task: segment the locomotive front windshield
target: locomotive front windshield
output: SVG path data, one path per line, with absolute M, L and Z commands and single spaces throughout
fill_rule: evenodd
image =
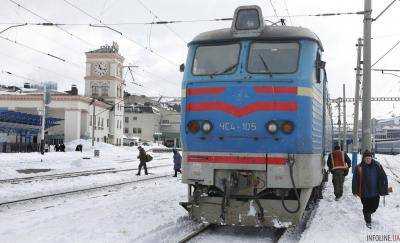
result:
M 199 46 L 196 50 L 192 71 L 193 75 L 208 75 L 229 74 L 234 72 L 238 64 L 239 60 L 240 48 L 240 44 L 236 43 L 235 44 L 219 45 L 215 45 Z
M 299 43 L 268 43 L 256 42 L 251 45 L 247 68 L 249 73 L 271 73 L 269 74 L 278 73 L 293 73 L 297 71 L 299 52 Z

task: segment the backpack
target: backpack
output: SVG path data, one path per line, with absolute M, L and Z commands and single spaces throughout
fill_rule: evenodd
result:
M 149 162 L 154 159 L 153 158 L 151 155 L 147 154 L 146 153 L 145 162 Z

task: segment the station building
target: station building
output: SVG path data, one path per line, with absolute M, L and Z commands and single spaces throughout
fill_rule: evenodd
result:
M 86 63 L 85 88 L 84 95 L 79 95 L 76 86 L 71 87 L 71 90 L 63 92 L 54 90 L 50 92 L 51 102 L 47 105 L 46 116 L 57 120 L 57 125 L 46 128 L 45 139 L 50 144 L 63 143 L 78 139 L 88 139 L 94 137 L 96 141 L 110 143 L 116 145 L 122 145 L 123 132 L 124 102 L 123 96 L 125 87 L 125 83 L 122 77 L 122 71 L 124 58 L 118 52 L 118 45 L 114 42 L 112 46 L 105 45 L 98 49 L 86 53 Z M 33 88 L 28 83 L 22 88 L 6 88 L 0 89 L 0 108 L 21 113 L 35 115 L 42 115 L 44 106 L 43 97 L 43 91 L 39 89 Z M 17 131 L 10 129 L 1 129 L 11 126 L 3 123 L 0 125 L 0 142 L 7 143 L 36 143 L 40 142 L 40 134 L 34 129 L 28 129 L 28 124 Z

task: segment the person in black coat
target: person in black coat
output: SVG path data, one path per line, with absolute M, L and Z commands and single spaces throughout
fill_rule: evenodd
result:
M 60 147 L 60 151 L 63 152 L 65 152 L 65 144 L 63 143 L 61 143 Z
M 367 150 L 363 153 L 363 157 L 361 163 L 356 166 L 353 176 L 352 185 L 352 191 L 354 195 L 360 197 L 363 207 L 363 211 L 364 219 L 368 228 L 371 228 L 371 216 L 377 209 L 379 205 L 380 196 L 388 195 L 388 183 L 386 174 L 382 166 L 379 162 L 372 158 L 373 154 Z
M 137 157 L 140 161 L 138 168 L 138 173 L 136 175 L 140 176 L 140 173 L 143 166 L 145 173 L 145 175 L 148 175 L 147 167 L 146 165 L 147 159 L 147 155 L 144 149 L 140 146 L 138 147 L 139 153 L 138 157 Z
M 178 151 L 175 149 L 171 150 L 173 151 L 173 155 L 174 169 L 174 176 L 172 177 L 177 177 L 177 172 L 182 173 L 181 170 L 181 164 L 182 158 Z

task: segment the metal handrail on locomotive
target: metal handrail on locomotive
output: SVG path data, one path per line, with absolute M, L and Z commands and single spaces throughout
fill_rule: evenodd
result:
M 258 6 L 241 6 L 236 9 L 231 28 L 215 30 L 199 34 L 188 45 L 188 54 L 186 64 L 180 66 L 183 72 L 181 136 L 183 148 L 183 171 L 182 182 L 188 184 L 188 201 L 180 203 L 194 219 L 215 224 L 253 226 L 282 226 L 297 225 L 304 211 L 307 203 L 323 181 L 325 162 L 324 156 L 332 147 L 332 123 L 325 68 L 325 63 L 321 59 L 323 48 L 319 38 L 312 32 L 305 28 L 288 26 L 265 25 L 261 10 Z

